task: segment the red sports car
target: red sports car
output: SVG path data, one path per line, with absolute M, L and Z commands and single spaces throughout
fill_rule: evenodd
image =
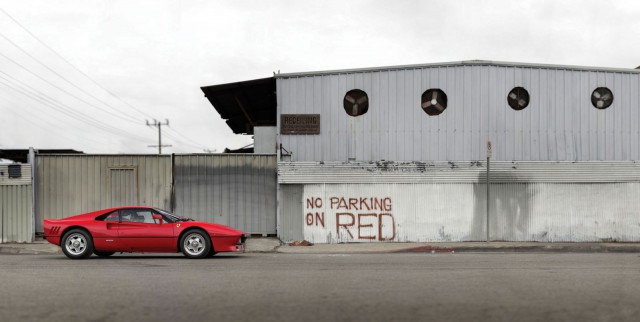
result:
M 244 232 L 222 225 L 197 221 L 182 217 L 177 217 L 166 211 L 149 207 L 117 207 L 69 217 L 57 220 L 50 219 L 44 220 L 44 231 L 45 239 L 51 243 L 60 246 L 66 256 L 72 259 L 88 258 L 93 253 L 99 256 L 104 257 L 112 255 L 116 252 L 181 252 L 188 258 L 201 258 L 214 255 L 218 252 L 234 252 L 243 251 L 246 238 Z

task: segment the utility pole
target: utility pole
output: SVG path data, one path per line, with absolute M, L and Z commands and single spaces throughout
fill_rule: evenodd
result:
M 150 145 L 147 147 L 158 147 L 158 154 L 162 154 L 162 147 L 170 147 L 173 145 L 162 145 L 161 132 L 161 128 L 163 125 L 168 126 L 169 124 L 168 118 L 167 120 L 166 118 L 164 123 L 158 121 L 154 119 L 152 124 L 147 119 L 146 121 L 146 125 L 149 126 L 154 126 L 158 128 L 158 145 Z

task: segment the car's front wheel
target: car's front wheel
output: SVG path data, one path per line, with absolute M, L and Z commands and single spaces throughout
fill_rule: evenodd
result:
M 181 251 L 186 257 L 191 258 L 202 258 L 206 257 L 209 253 L 211 249 L 211 242 L 208 234 L 200 230 L 193 230 L 188 232 L 183 235 L 180 241 L 180 245 Z
M 93 252 L 93 245 L 91 237 L 86 230 L 78 229 L 72 229 L 63 236 L 62 242 L 61 246 L 64 254 L 69 258 L 74 259 L 81 259 L 88 258 Z

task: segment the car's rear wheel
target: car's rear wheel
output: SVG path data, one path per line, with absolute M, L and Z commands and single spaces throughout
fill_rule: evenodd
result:
M 181 251 L 186 257 L 191 258 L 203 258 L 207 256 L 212 248 L 210 239 L 207 233 L 200 230 L 191 230 L 183 235 L 180 241 L 180 245 Z
M 94 251 L 94 254 L 100 257 L 108 257 L 114 254 L 116 252 L 106 252 Z
M 86 230 L 79 229 L 72 229 L 64 235 L 62 241 L 64 242 L 61 244 L 63 252 L 68 258 L 75 259 L 81 259 L 88 258 L 93 252 L 93 245 L 91 237 Z

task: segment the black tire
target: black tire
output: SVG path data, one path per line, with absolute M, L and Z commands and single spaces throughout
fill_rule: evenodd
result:
M 203 231 L 199 229 L 193 229 L 195 230 L 190 230 L 184 233 L 180 239 L 179 247 L 181 252 L 187 257 L 196 259 L 200 258 L 204 258 L 208 256 L 212 247 L 211 241 L 209 235 Z
M 108 257 L 116 253 L 114 252 L 105 252 L 95 251 L 94 249 L 94 254 L 100 257 Z
M 80 229 L 72 229 L 66 233 L 61 240 L 61 247 L 63 252 L 68 258 L 73 259 L 85 259 L 91 256 L 93 252 L 93 246 L 92 239 L 90 235 L 86 230 Z
M 207 257 L 212 257 L 216 255 L 218 253 L 214 251 L 214 248 L 212 244 L 211 247 L 207 255 Z

